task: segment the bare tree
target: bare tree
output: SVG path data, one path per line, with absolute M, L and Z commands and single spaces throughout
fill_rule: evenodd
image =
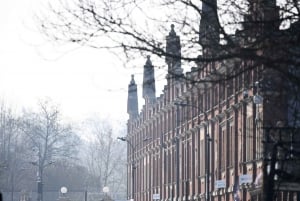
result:
M 241 1 L 209 1 L 205 0 L 155 1 L 128 0 L 116 1 L 93 1 L 81 0 L 73 1 L 59 0 L 55 3 L 49 3 L 47 10 L 38 15 L 38 24 L 44 34 L 55 41 L 64 41 L 97 48 L 106 48 L 118 53 L 123 50 L 129 61 L 133 58 L 139 58 L 140 54 L 153 54 L 159 57 L 166 57 L 179 58 L 183 61 L 199 63 L 221 61 L 231 67 L 227 74 L 227 79 L 240 74 L 246 70 L 251 70 L 260 65 L 280 71 L 282 65 L 299 65 L 299 60 L 294 59 L 299 57 L 298 43 L 299 45 L 299 14 L 300 6 L 298 1 L 287 0 L 276 5 L 276 1 Z M 164 39 L 169 31 L 169 24 L 174 24 L 181 37 L 181 54 L 169 51 Z M 247 69 L 232 67 L 232 60 L 255 61 L 252 65 L 247 65 Z M 216 70 L 214 74 L 221 75 Z
M 9 158 L 10 156 L 11 148 L 13 145 L 13 141 L 16 136 L 17 135 L 15 131 L 18 129 L 16 122 L 17 122 L 17 118 L 12 112 L 11 108 L 7 106 L 4 102 L 5 101 L 1 101 L 0 112 L 0 128 L 1 136 L 0 141 L 1 145 L 0 156 L 0 169 L 2 169 L 8 165 Z
M 289 117 L 285 118 L 290 126 L 299 127 L 299 104 L 300 74 L 299 70 L 300 62 L 300 2 L 293 0 L 280 1 L 270 0 L 231 0 L 227 1 L 205 0 L 168 0 L 153 1 L 131 0 L 112 1 L 108 0 L 101 1 L 85 0 L 70 1 L 60 0 L 56 3 L 51 3 L 47 10 L 37 16 L 40 20 L 38 24 L 42 32 L 52 40 L 75 43 L 81 45 L 112 50 L 117 53 L 124 52 L 128 61 L 146 54 L 152 54 L 165 59 L 168 65 L 173 62 L 180 64 L 187 62 L 192 67 L 191 72 L 185 75 L 174 72 L 168 68 L 168 75 L 183 78 L 188 84 L 187 88 L 190 89 L 200 83 L 205 82 L 210 86 L 209 90 L 213 93 L 212 84 L 216 84 L 221 92 L 222 101 L 228 91 L 231 96 L 233 92 L 229 90 L 234 85 L 239 87 L 237 91 L 240 92 L 244 89 L 254 88 L 254 94 L 258 91 L 263 95 L 265 103 L 271 102 L 276 103 L 280 98 L 288 107 L 283 107 L 279 101 L 275 104 L 264 104 L 264 112 L 272 113 L 269 119 L 264 118 L 264 125 L 276 125 L 274 121 L 283 118 L 278 109 L 277 114 L 272 107 L 288 109 Z M 255 87 L 254 81 L 259 81 L 259 86 Z M 168 33 L 167 42 L 163 41 Z M 299 140 L 299 132 L 295 138 Z M 167 24 L 173 24 L 170 29 Z M 299 153 L 297 153 L 297 160 L 299 160 Z M 250 73 L 254 78 L 250 79 Z
M 0 115 L 0 131 L 1 135 L 0 142 L 1 146 L 0 155 L 0 189 L 6 190 L 11 192 L 10 195 L 10 199 L 13 200 L 14 198 L 14 190 L 20 188 L 20 184 L 22 180 L 23 174 L 22 170 L 23 156 L 22 154 L 26 146 L 22 142 L 22 137 L 20 134 L 20 128 L 18 123 L 19 121 L 17 116 L 13 113 L 11 108 L 9 107 L 2 100 L 1 104 Z
M 25 113 L 22 119 L 23 122 L 22 127 L 23 131 L 27 138 L 27 141 L 30 145 L 31 150 L 28 150 L 28 154 L 32 157 L 30 163 L 37 167 L 37 176 L 38 192 L 39 200 L 43 200 L 42 195 L 44 170 L 49 166 L 54 163 L 58 160 L 65 158 L 74 158 L 77 151 L 77 147 L 80 141 L 78 136 L 74 133 L 71 126 L 63 122 L 60 115 L 59 109 L 48 100 L 39 102 L 39 112 L 36 113 L 34 112 Z
M 87 143 L 86 162 L 90 177 L 88 180 L 87 184 L 90 189 L 96 188 L 97 189 L 101 189 L 107 185 L 112 193 L 125 193 L 126 177 L 125 165 L 126 161 L 126 153 L 124 152 L 125 146 L 120 145 L 117 141 L 117 132 L 114 128 L 111 122 L 97 118 L 93 118 L 88 121 L 84 132 L 90 134 L 90 138 Z

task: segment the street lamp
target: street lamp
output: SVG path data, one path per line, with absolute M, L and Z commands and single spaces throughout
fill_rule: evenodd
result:
M 43 201 L 43 185 L 42 187 L 43 184 L 40 176 L 38 174 L 37 181 L 37 191 L 38 195 L 37 196 L 37 201 Z
M 135 158 L 135 151 L 136 147 L 140 144 L 136 144 L 134 147 L 133 144 L 130 142 L 131 141 L 126 138 L 128 137 L 117 137 L 117 139 L 128 143 L 131 148 L 132 152 L 132 156 L 131 171 L 132 174 L 131 181 L 132 179 L 131 184 L 131 196 L 130 196 L 132 201 L 134 200 L 135 192 L 135 168 L 136 170 L 135 161 L 136 163 Z M 143 139 L 143 143 L 144 142 L 148 140 L 152 139 L 151 137 L 147 137 Z
M 37 178 L 36 183 L 37 181 L 37 201 L 43 201 L 43 169 L 45 166 L 54 164 L 54 161 L 51 161 L 47 163 L 46 162 L 43 168 L 42 165 L 40 161 L 41 159 L 40 160 L 41 156 L 40 158 L 40 153 L 38 150 L 38 159 L 37 161 L 33 161 L 29 163 L 32 164 L 32 165 L 37 167 Z
M 135 168 L 135 158 L 134 154 L 135 152 L 135 148 L 129 140 L 125 137 L 117 137 L 117 139 L 128 143 L 130 146 L 132 150 L 132 155 L 131 170 L 131 191 L 130 195 L 131 193 L 130 199 L 133 200 L 134 200 L 134 195 L 135 191 L 134 187 L 135 187 L 134 183 L 135 177 L 135 170 L 134 172 Z M 128 195 L 128 191 L 127 189 L 127 193 Z
M 37 161 L 34 161 L 30 162 L 32 165 L 37 167 L 37 181 L 36 179 L 37 185 L 37 201 L 43 201 L 43 179 L 41 163 L 40 148 L 40 146 L 38 146 L 37 157 Z M 33 151 L 35 151 L 34 148 Z
M 135 167 L 136 169 L 135 164 L 135 157 L 134 155 L 136 146 L 132 146 L 134 145 L 125 137 L 117 137 L 117 139 L 123 141 L 123 142 L 127 142 L 131 148 L 132 152 L 132 156 L 131 169 L 131 194 L 130 198 L 132 201 L 134 200 L 135 188 Z
M 104 186 L 102 190 L 104 194 L 104 196 L 103 200 L 106 201 L 110 200 L 108 195 L 109 191 L 109 187 L 108 186 Z
M 191 107 L 195 108 L 204 115 L 204 120 L 207 122 L 206 127 L 205 134 L 206 132 L 205 139 L 206 145 L 205 150 L 206 148 L 206 154 L 207 158 L 205 166 L 205 172 L 206 172 L 205 176 L 206 184 L 205 182 L 206 200 L 209 201 L 210 201 L 210 144 L 212 141 L 212 139 L 209 134 L 209 123 L 208 118 L 206 113 L 201 110 L 201 108 L 197 107 L 198 106 L 188 104 L 183 102 L 174 102 L 174 106 L 175 104 L 177 107 L 176 111 L 177 115 L 176 121 L 177 123 L 176 142 L 177 161 L 176 163 L 177 173 L 176 171 L 177 177 L 176 176 L 177 188 L 176 190 L 180 191 L 179 190 L 179 145 L 179 134 L 180 112 L 179 108 L 180 106 L 185 107 Z
M 60 189 L 59 197 L 57 201 L 72 201 L 70 199 L 67 195 L 68 191 L 68 188 L 64 186 L 63 185 Z
M 210 136 L 209 135 L 208 130 L 206 133 L 206 151 L 207 155 L 206 172 L 206 200 L 209 201 L 210 201 L 210 160 L 211 162 L 210 157 L 210 144 L 212 140 Z

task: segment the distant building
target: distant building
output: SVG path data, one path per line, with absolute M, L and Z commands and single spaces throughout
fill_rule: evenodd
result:
M 144 69 L 143 96 L 145 103 L 140 113 L 138 112 L 137 89 L 133 76 L 129 85 L 128 104 L 128 133 L 126 138 L 129 143 L 128 150 L 128 198 L 137 201 L 150 201 L 154 199 L 165 201 L 175 201 L 210 200 L 214 201 L 253 200 L 266 200 L 271 191 L 276 192 L 276 200 L 300 200 L 300 188 L 299 181 L 300 175 L 290 168 L 290 176 L 294 174 L 294 179 L 285 175 L 283 180 L 278 181 L 280 166 L 284 166 L 278 155 L 287 153 L 286 146 L 281 144 L 284 140 L 299 147 L 299 133 L 297 129 L 289 126 L 289 105 L 288 93 L 284 87 L 287 81 L 277 72 L 271 70 L 262 72 L 263 66 L 256 66 L 228 79 L 221 79 L 217 82 L 204 82 L 213 76 L 214 69 L 224 75 L 233 68 L 245 69 L 253 64 L 249 61 L 234 60 L 230 63 L 214 62 L 201 63 L 183 76 L 180 59 L 181 51 L 180 39 L 172 26 L 169 34 L 166 39 L 166 51 L 179 57 L 166 57 L 166 63 L 168 68 L 167 83 L 161 96 L 156 99 L 155 92 L 154 68 L 148 56 Z M 200 24 L 200 36 L 203 46 L 203 57 L 214 55 L 218 50 L 210 48 L 219 34 L 214 16 L 210 15 L 211 10 L 203 4 L 203 17 Z M 266 10 L 264 14 L 275 16 L 279 14 L 275 10 Z M 199 82 L 191 83 L 182 78 L 190 78 Z M 268 31 L 280 31 L 272 26 Z M 287 166 L 292 167 L 292 163 L 286 161 Z M 274 87 L 261 87 L 270 84 Z M 268 178 L 270 174 L 274 174 L 272 179 Z M 207 34 L 207 30 L 214 34 Z

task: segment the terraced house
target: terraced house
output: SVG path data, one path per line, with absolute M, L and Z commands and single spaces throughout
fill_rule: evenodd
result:
M 128 198 L 137 201 L 149 201 L 153 200 L 176 201 L 209 200 L 213 201 L 254 200 L 300 200 L 299 147 L 299 134 L 297 125 L 299 121 L 295 117 L 299 101 L 291 89 L 296 85 L 286 77 L 287 73 L 291 73 L 297 78 L 299 74 L 298 66 L 287 64 L 276 69 L 270 68 L 263 62 L 259 63 L 254 59 L 248 59 L 234 58 L 226 60 L 208 60 L 204 62 L 200 62 L 188 72 L 184 74 L 181 64 L 181 49 L 179 33 L 174 32 L 176 28 L 172 25 L 169 33 L 166 38 L 166 65 L 168 69 L 167 82 L 161 95 L 156 97 L 154 65 L 148 57 L 144 66 L 144 72 L 142 94 L 145 101 L 143 108 L 139 112 L 137 87 L 133 75 L 128 87 L 128 112 L 129 116 L 127 136 L 121 139 L 128 142 Z M 212 38 L 217 39 L 219 35 L 216 19 L 210 15 L 210 8 L 204 3 L 202 9 L 203 13 L 200 24 L 200 40 L 204 51 L 198 58 L 211 58 L 215 55 L 219 55 L 223 50 L 211 48 Z M 231 38 L 247 46 L 248 41 L 256 37 L 255 33 L 262 29 L 271 33 L 279 33 L 282 40 L 290 33 L 298 33 L 293 35 L 294 44 L 299 44 L 299 22 L 294 22 L 289 29 L 280 30 L 276 23 L 267 27 L 244 25 L 244 31 L 238 31 Z M 272 50 L 273 41 L 269 41 L 265 48 L 257 54 L 271 54 L 276 58 L 282 57 L 283 53 L 279 50 Z M 265 8 L 259 11 L 266 17 L 280 18 L 275 5 L 273 10 Z M 299 51 L 299 45 L 292 45 L 287 47 L 292 51 Z M 258 11 L 257 2 L 253 2 L 252 12 Z M 244 18 L 254 18 L 255 14 L 251 13 Z M 276 1 L 270 0 L 269 4 L 276 5 Z

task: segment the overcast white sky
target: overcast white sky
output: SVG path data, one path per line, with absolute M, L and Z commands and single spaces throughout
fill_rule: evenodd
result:
M 134 73 L 131 69 L 124 69 L 117 59 L 112 57 L 103 51 L 87 48 L 79 48 L 69 51 L 63 50 L 59 47 L 53 47 L 42 38 L 40 33 L 35 31 L 32 18 L 34 9 L 36 9 L 41 0 L 0 0 L 0 98 L 5 100 L 11 105 L 15 107 L 32 107 L 36 105 L 38 99 L 49 97 L 55 102 L 59 104 L 63 113 L 68 117 L 75 120 L 81 120 L 93 113 L 102 116 L 108 116 L 115 119 L 122 119 L 126 120 L 127 116 L 126 110 L 127 104 L 127 89 L 131 74 Z

